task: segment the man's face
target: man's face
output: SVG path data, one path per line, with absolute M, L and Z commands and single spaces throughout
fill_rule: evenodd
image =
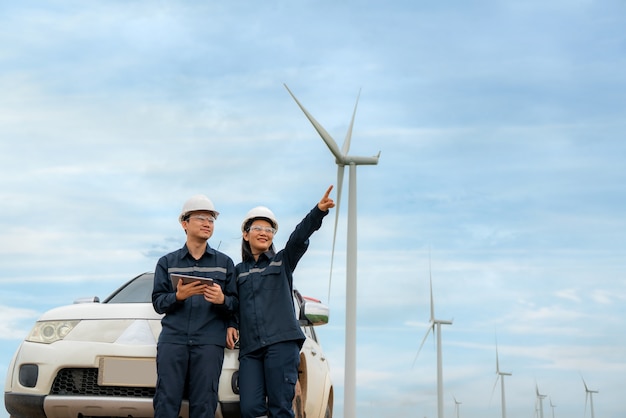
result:
M 189 218 L 185 221 L 182 224 L 187 234 L 188 238 L 208 240 L 212 236 L 214 229 L 214 224 L 215 218 L 213 213 L 209 211 L 195 211 L 190 213 Z

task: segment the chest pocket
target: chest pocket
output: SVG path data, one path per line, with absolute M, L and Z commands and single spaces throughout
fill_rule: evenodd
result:
M 282 270 L 280 265 L 270 265 L 262 272 L 261 277 L 261 286 L 265 289 L 270 290 L 274 290 L 278 289 L 282 287 L 286 284 L 286 281 L 282 274 L 281 275 Z
M 246 286 L 249 281 L 249 275 L 247 274 L 243 275 L 241 275 L 237 277 L 237 286 Z

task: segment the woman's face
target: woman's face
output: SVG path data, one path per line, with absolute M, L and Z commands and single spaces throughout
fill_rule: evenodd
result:
M 258 219 L 251 224 L 249 231 L 245 231 L 243 234 L 243 239 L 249 242 L 251 251 L 255 256 L 269 250 L 272 244 L 274 235 L 274 229 L 269 221 Z

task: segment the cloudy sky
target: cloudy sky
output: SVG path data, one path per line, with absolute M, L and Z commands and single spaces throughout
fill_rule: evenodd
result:
M 358 246 L 357 417 L 436 417 L 436 349 L 431 335 L 417 357 L 417 350 L 429 326 L 429 274 L 432 278 L 436 318 L 454 321 L 443 328 L 444 415 L 453 417 L 456 397 L 463 418 L 500 417 L 499 385 L 495 386 L 496 337 L 501 370 L 513 373 L 506 379 L 507 417 L 532 418 L 536 411 L 536 387 L 545 396 L 544 415 L 560 417 L 590 417 L 581 376 L 598 394 L 593 396 L 596 415 L 607 418 L 624 416 L 623 377 L 626 372 L 626 43 L 626 3 L 620 0 L 516 1 L 256 1 L 25 1 L 0 3 L 0 373 L 4 378 L 12 354 L 41 312 L 83 296 L 106 295 L 129 278 L 153 269 L 158 257 L 183 245 L 184 235 L 176 219 L 184 200 L 196 193 L 208 194 L 221 213 L 210 243 L 239 261 L 239 224 L 249 208 L 261 204 L 271 207 L 279 218 L 278 246 L 336 178 L 335 159 L 283 86 L 284 82 L 341 146 L 360 91 L 350 155 L 371 156 L 381 152 L 379 165 L 358 167 Z M 336 392 L 335 417 L 343 418 L 347 193 L 341 205 L 334 269 L 329 281 L 334 218 L 328 217 L 296 272 L 296 286 L 304 293 L 321 299 L 331 307 L 331 322 L 318 330 L 330 364 Z

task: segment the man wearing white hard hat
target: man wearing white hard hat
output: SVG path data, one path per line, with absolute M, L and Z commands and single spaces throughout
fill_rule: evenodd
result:
M 178 220 L 186 233 L 186 242 L 183 247 L 160 258 L 156 266 L 152 299 L 155 310 L 164 315 L 157 347 L 157 382 L 154 400 L 155 418 L 178 418 L 185 387 L 188 387 L 190 418 L 213 418 L 217 407 L 218 397 L 218 384 L 223 362 L 224 347 L 233 348 L 236 335 L 234 314 L 238 307 L 233 261 L 226 255 L 210 247 L 208 240 L 213 234 L 215 221 L 219 214 L 210 199 L 203 195 L 194 195 L 185 202 Z M 172 274 L 198 277 L 198 281 L 185 282 L 172 280 Z M 199 279 L 213 279 L 209 284 Z

